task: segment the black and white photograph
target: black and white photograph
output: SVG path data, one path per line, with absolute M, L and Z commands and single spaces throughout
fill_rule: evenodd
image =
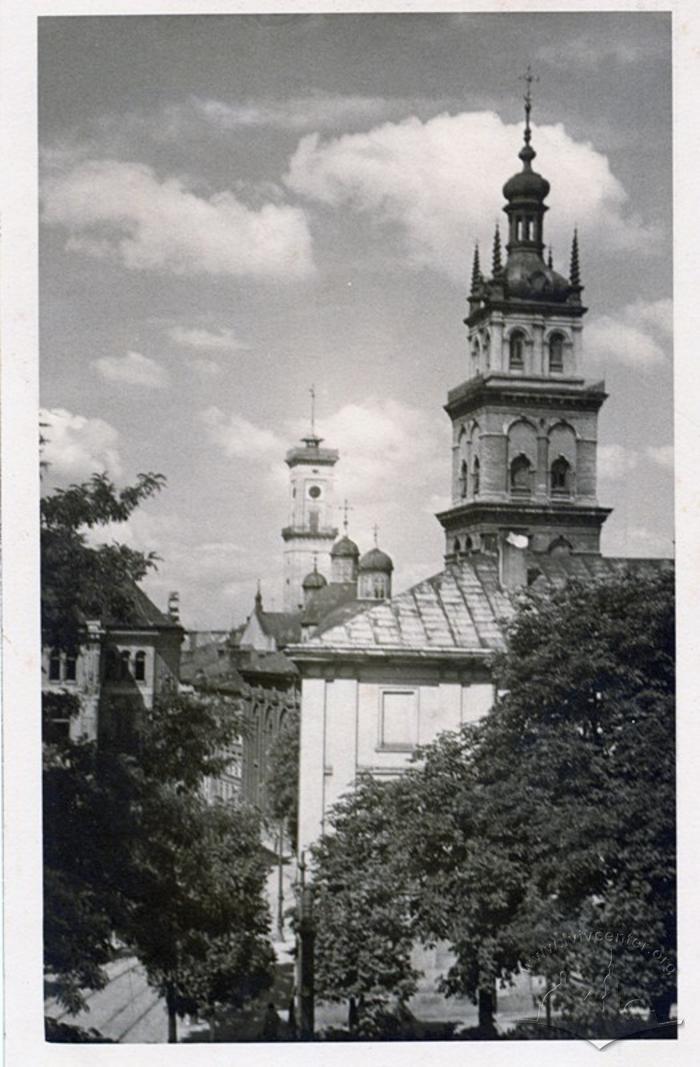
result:
M 606 1049 L 633 1062 L 680 1063 L 692 1037 L 692 998 L 684 994 L 677 883 L 676 674 L 676 431 L 687 433 L 694 414 L 674 385 L 674 170 L 675 44 L 683 14 L 654 6 L 411 10 L 209 10 L 203 5 L 154 14 L 137 4 L 110 14 L 43 9 L 36 20 L 37 187 L 29 193 L 37 235 L 36 404 L 29 414 L 35 448 L 24 453 L 41 574 L 24 590 L 30 613 L 25 743 L 36 765 L 36 911 L 42 966 L 23 976 L 33 1007 L 24 1018 L 51 1064 L 92 1062 L 76 1045 L 128 1045 L 128 1063 L 150 1063 L 148 1046 L 209 1046 L 207 1063 L 306 1060 L 329 1042 L 350 1064 L 372 1048 L 416 1058 L 423 1042 L 455 1063 L 534 1055 L 525 1062 L 577 1063 Z

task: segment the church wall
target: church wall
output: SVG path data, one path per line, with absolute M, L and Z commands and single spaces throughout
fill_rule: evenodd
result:
M 474 680 L 441 680 L 438 672 L 421 669 L 410 672 L 405 669 L 372 667 L 358 670 L 354 677 L 304 678 L 302 684 L 299 833 L 300 849 L 305 849 L 329 828 L 325 820 L 326 813 L 352 785 L 358 772 L 367 772 L 379 778 L 392 777 L 405 771 L 410 766 L 415 745 L 431 743 L 442 731 L 458 729 L 461 723 L 476 721 L 488 712 L 493 702 L 493 685 L 484 676 L 473 676 Z M 406 735 L 383 738 L 387 709 L 398 710 L 406 723 Z M 389 721 L 390 728 L 396 729 L 396 721 Z

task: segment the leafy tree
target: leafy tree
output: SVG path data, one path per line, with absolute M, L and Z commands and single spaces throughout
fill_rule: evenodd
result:
M 408 965 L 410 940 L 448 941 L 456 958 L 441 983 L 446 993 L 466 995 L 478 1003 L 481 1032 L 493 1031 L 496 987 L 508 984 L 524 966 L 548 979 L 553 1005 L 595 1034 L 631 1002 L 664 1020 L 675 997 L 674 739 L 674 624 L 672 575 L 661 572 L 644 577 L 627 572 L 605 582 L 572 583 L 551 593 L 523 592 L 508 634 L 508 650 L 494 666 L 500 695 L 491 713 L 478 723 L 444 734 L 418 754 L 419 760 L 405 776 L 389 784 L 367 783 L 337 805 L 333 833 L 317 849 L 318 925 L 317 956 L 321 995 L 329 999 L 366 995 L 384 1000 L 400 975 L 411 981 Z
M 626 573 L 606 583 L 572 583 L 551 594 L 524 593 L 508 635 L 508 650 L 495 668 L 502 696 L 486 719 L 456 736 L 445 735 L 422 753 L 426 763 L 403 783 L 404 811 L 397 824 L 417 886 L 417 925 L 423 936 L 447 937 L 457 958 L 445 981 L 446 991 L 476 996 L 497 980 L 505 983 L 525 965 L 559 985 L 554 1002 L 569 1014 L 589 1017 L 597 1000 L 602 1017 L 613 971 L 626 998 L 666 1019 L 675 993 L 674 747 L 674 625 L 672 576 L 662 572 L 645 578 Z M 629 934 L 653 951 L 645 955 Z
M 296 850 L 297 841 L 300 727 L 299 710 L 295 708 L 286 715 L 282 727 L 271 745 L 268 756 L 268 772 L 266 787 L 269 814 L 277 821 L 286 823 L 291 843 L 292 849 Z
M 407 896 L 402 893 L 402 866 L 395 845 L 396 829 L 389 787 L 368 777 L 360 778 L 355 792 L 342 798 L 330 813 L 331 831 L 312 849 L 315 929 L 315 989 L 318 999 L 334 1002 L 349 1002 L 349 1028 L 360 1035 L 372 1035 L 381 1027 L 390 1007 L 401 1009 L 416 990 L 418 974 L 410 961 L 413 944 Z
M 55 993 L 72 1012 L 84 1005 L 84 991 L 105 985 L 104 965 L 113 959 L 115 935 L 142 958 L 151 982 L 167 996 L 171 1038 L 176 1038 L 176 1016 L 184 1011 L 212 1012 L 220 1003 L 238 1004 L 269 984 L 272 956 L 267 936 L 268 917 L 263 892 L 265 874 L 255 816 L 239 806 L 207 806 L 202 795 L 204 780 L 221 773 L 243 725 L 232 704 L 224 700 L 167 694 L 143 717 L 129 746 L 103 746 L 44 733 L 45 965 Z M 108 478 L 97 474 L 88 482 L 53 494 L 42 502 L 42 622 L 45 642 L 56 648 L 77 651 L 85 618 L 128 615 L 133 586 L 156 558 L 118 545 L 91 547 L 86 532 L 92 527 L 125 520 L 139 503 L 162 486 L 161 476 L 143 474 L 132 487 L 118 491 Z M 77 701 L 65 693 L 45 694 L 44 713 L 47 725 L 61 712 L 74 715 Z
M 44 832 L 44 962 L 55 993 L 72 1012 L 84 1005 L 83 989 L 100 989 L 106 982 L 103 966 L 115 955 L 112 932 L 124 913 L 124 897 L 119 885 L 120 872 L 129 870 L 128 842 L 135 831 L 129 799 L 133 788 L 131 764 L 124 753 L 101 753 L 95 744 L 70 741 L 55 732 L 56 719 L 70 720 L 78 711 L 78 699 L 67 691 L 43 693 L 44 759 L 43 810 Z M 41 583 L 42 639 L 44 646 L 76 654 L 80 643 L 82 624 L 86 618 L 129 613 L 132 587 L 154 563 L 155 557 L 119 545 L 91 546 L 87 541 L 91 529 L 127 519 L 140 502 L 158 492 L 164 483 L 162 475 L 141 474 L 134 485 L 119 491 L 106 475 L 96 474 L 88 482 L 56 490 L 41 501 Z
M 269 915 L 264 896 L 266 868 L 259 842 L 259 827 L 256 815 L 242 807 L 207 804 L 198 792 L 173 788 L 159 791 L 158 803 L 150 803 L 135 850 L 139 877 L 130 896 L 131 908 L 124 935 L 146 968 L 148 980 L 165 997 L 169 1019 L 169 1041 L 177 1041 L 176 1017 L 186 1013 L 209 1016 L 222 1006 L 239 1006 L 271 985 L 274 954 L 268 938 Z
M 42 639 L 45 646 L 73 651 L 78 647 L 82 623 L 87 619 L 107 616 L 124 617 L 130 609 L 132 584 L 141 580 L 156 561 L 155 553 L 142 553 L 120 544 L 89 545 L 88 532 L 93 529 L 127 520 L 138 505 L 159 491 L 166 482 L 162 474 L 146 473 L 138 476 L 134 485 L 119 490 L 106 474 L 94 474 L 89 481 L 56 490 L 41 500 Z

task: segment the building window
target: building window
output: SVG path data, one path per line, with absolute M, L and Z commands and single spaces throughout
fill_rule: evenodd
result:
M 564 339 L 561 334 L 553 334 L 549 341 L 549 369 L 550 373 L 562 373 L 564 369 L 563 360 L 563 353 Z
M 123 650 L 120 654 L 120 676 L 121 680 L 128 680 L 131 675 L 130 659 L 131 655 L 129 650 Z
M 461 550 L 461 546 L 459 538 L 456 538 L 454 542 L 454 552 L 455 554 L 459 554 Z
M 480 484 L 480 467 L 479 458 L 475 457 L 473 462 L 472 475 L 472 492 L 475 497 L 479 494 Z
M 512 494 L 521 496 L 530 495 L 531 491 L 532 473 L 532 469 L 529 459 L 523 455 L 519 455 L 512 461 L 510 469 L 510 489 Z
M 54 649 L 49 653 L 48 674 L 49 681 L 58 682 L 75 682 L 77 675 L 77 657 L 75 653 L 63 653 L 58 650 Z
M 412 750 L 417 742 L 417 694 L 415 690 L 395 690 L 381 692 L 380 732 L 379 747 L 383 749 L 402 751 Z
M 551 491 L 553 495 L 562 496 L 569 496 L 571 491 L 571 467 L 567 460 L 561 455 L 553 463 L 551 469 Z
M 140 682 L 144 682 L 146 677 L 146 655 L 145 651 L 138 651 L 135 656 L 134 667 L 134 679 Z
M 462 460 L 460 468 L 459 487 L 459 493 L 461 498 L 466 497 L 467 493 L 468 470 L 466 461 Z
M 516 330 L 511 335 L 509 341 L 509 369 L 514 370 L 520 370 L 524 369 L 524 351 L 525 339 L 524 334 L 520 331 Z
M 49 681 L 61 681 L 61 656 L 59 650 L 51 650 L 49 658 Z
M 317 533 L 319 529 L 319 512 L 315 509 L 311 509 L 309 512 L 309 528 L 312 533 Z

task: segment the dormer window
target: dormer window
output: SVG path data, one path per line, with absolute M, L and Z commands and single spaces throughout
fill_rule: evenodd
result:
M 525 338 L 523 332 L 516 329 L 510 336 L 509 345 L 509 370 L 520 370 L 524 369 L 524 352 Z
M 557 333 L 552 335 L 549 341 L 549 369 L 550 373 L 563 373 L 564 367 L 563 357 L 564 339 L 562 335 Z

